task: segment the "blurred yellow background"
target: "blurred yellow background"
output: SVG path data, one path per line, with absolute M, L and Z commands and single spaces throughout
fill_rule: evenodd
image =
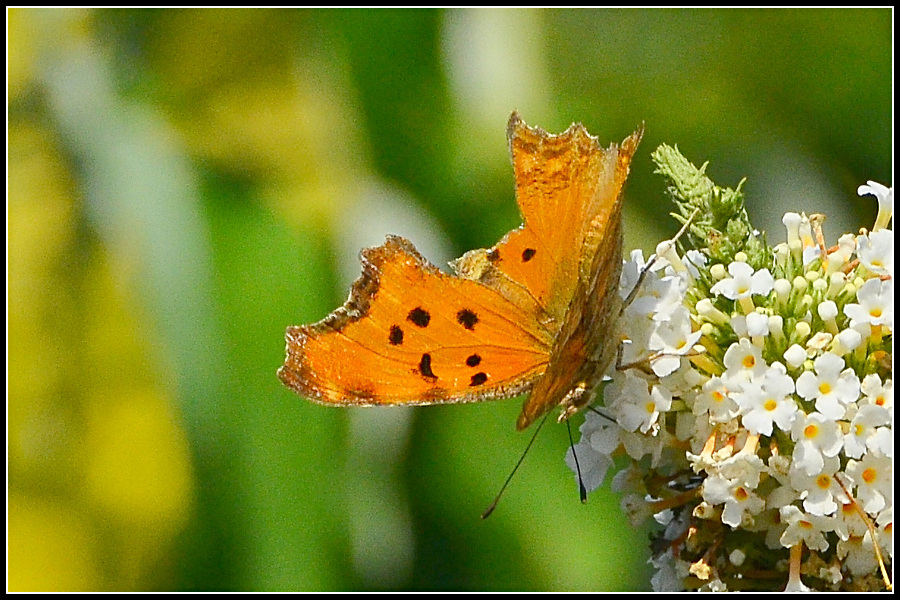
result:
M 357 252 L 393 233 L 405 234 L 438 266 L 472 248 L 490 246 L 518 223 L 504 129 L 511 110 L 553 133 L 579 120 L 605 143 L 620 141 L 643 121 L 647 129 L 627 187 L 626 247 L 650 249 L 676 229 L 648 155 L 660 142 L 675 144 L 721 185 L 734 186 L 745 175 L 750 218 L 778 242 L 784 209 L 825 212 L 828 238 L 873 222 L 874 203 L 856 198 L 855 187 L 869 179 L 892 185 L 892 10 L 142 10 L 9 9 L 8 23 L 8 590 L 648 590 L 646 531 L 629 528 L 608 485 L 582 506 L 563 458 L 569 445 L 565 427 L 547 425 L 491 519 L 480 518 L 529 438 L 513 431 L 520 401 L 416 409 L 329 409 L 303 401 L 281 386 L 274 373 L 284 357 L 284 327 L 318 320 L 343 301 L 359 270 Z

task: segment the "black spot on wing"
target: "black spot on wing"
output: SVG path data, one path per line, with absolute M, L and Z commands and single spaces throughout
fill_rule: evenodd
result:
M 392 325 L 390 329 L 389 336 L 389 343 L 392 345 L 400 345 L 403 343 L 404 333 L 402 328 L 397 325 Z
M 469 309 L 463 309 L 457 312 L 457 319 L 459 323 L 469 330 L 474 330 L 474 326 L 479 320 L 476 313 Z
M 427 353 L 424 353 L 421 358 L 418 368 L 419 373 L 424 376 L 430 378 L 436 379 L 436 376 L 433 372 L 431 368 L 431 355 Z
M 488 378 L 487 374 L 483 372 L 479 372 L 472 376 L 470 386 L 478 386 L 486 382 Z
M 426 310 L 421 307 L 416 307 L 408 313 L 407 319 L 417 326 L 423 328 L 427 327 L 430 321 L 430 314 Z

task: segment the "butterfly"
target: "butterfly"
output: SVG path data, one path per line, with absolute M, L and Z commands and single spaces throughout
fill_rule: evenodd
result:
M 353 285 L 346 303 L 315 324 L 287 327 L 286 358 L 277 375 L 286 386 L 314 402 L 336 406 L 417 405 L 472 402 L 508 398 L 530 391 L 515 425 L 520 431 L 557 406 L 563 421 L 591 402 L 591 393 L 617 354 L 616 322 L 622 303 L 618 290 L 622 264 L 622 192 L 630 162 L 644 131 L 642 127 L 619 144 L 605 148 L 578 123 L 557 136 L 527 125 L 515 111 L 508 121 L 507 135 L 515 174 L 516 199 L 524 222 L 491 248 L 472 250 L 451 263 L 454 274 L 444 273 L 421 256 L 409 240 L 389 235 L 383 245 L 361 251 L 362 275 Z

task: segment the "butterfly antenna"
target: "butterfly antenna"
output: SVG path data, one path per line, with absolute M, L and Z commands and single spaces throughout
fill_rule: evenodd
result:
M 596 407 L 590 405 L 586 407 L 589 411 L 594 413 L 603 418 L 613 423 L 617 423 L 616 420 L 597 409 Z
M 640 290 L 642 284 L 652 267 L 659 258 L 660 254 L 654 254 L 644 266 L 640 273 L 636 283 L 622 305 L 620 314 L 624 313 L 624 311 L 632 302 Z M 698 207 L 685 222 L 679 232 L 668 242 L 673 244 L 685 233 L 695 216 L 699 213 L 700 209 Z
M 482 513 L 481 518 L 485 519 L 489 517 L 495 509 L 502 495 L 516 472 L 524 460 L 550 413 L 548 412 L 540 422 L 521 456 L 509 475 L 495 498 L 485 511 Z
M 570 421 L 566 420 L 567 429 L 571 448 L 576 470 L 579 487 L 579 492 L 581 503 L 583 504 L 587 502 L 587 492 L 585 484 L 584 484 L 576 451 L 571 429 Z

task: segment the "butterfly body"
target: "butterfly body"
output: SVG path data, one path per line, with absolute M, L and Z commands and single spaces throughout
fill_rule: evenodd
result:
M 513 112 L 507 129 L 516 177 L 517 200 L 525 222 L 490 249 L 471 250 L 451 264 L 456 274 L 444 274 L 422 257 L 407 240 L 390 235 L 384 245 L 361 252 L 363 274 L 354 284 L 347 302 L 316 324 L 287 328 L 287 356 L 278 376 L 288 387 L 311 400 L 330 405 L 408 405 L 468 402 L 511 397 L 531 390 L 516 425 L 521 430 L 557 405 L 562 407 L 561 421 L 589 402 L 591 392 L 614 357 L 619 340 L 614 328 L 621 302 L 617 289 L 622 262 L 621 190 L 642 131 L 605 150 L 579 124 L 556 136 L 528 126 Z

